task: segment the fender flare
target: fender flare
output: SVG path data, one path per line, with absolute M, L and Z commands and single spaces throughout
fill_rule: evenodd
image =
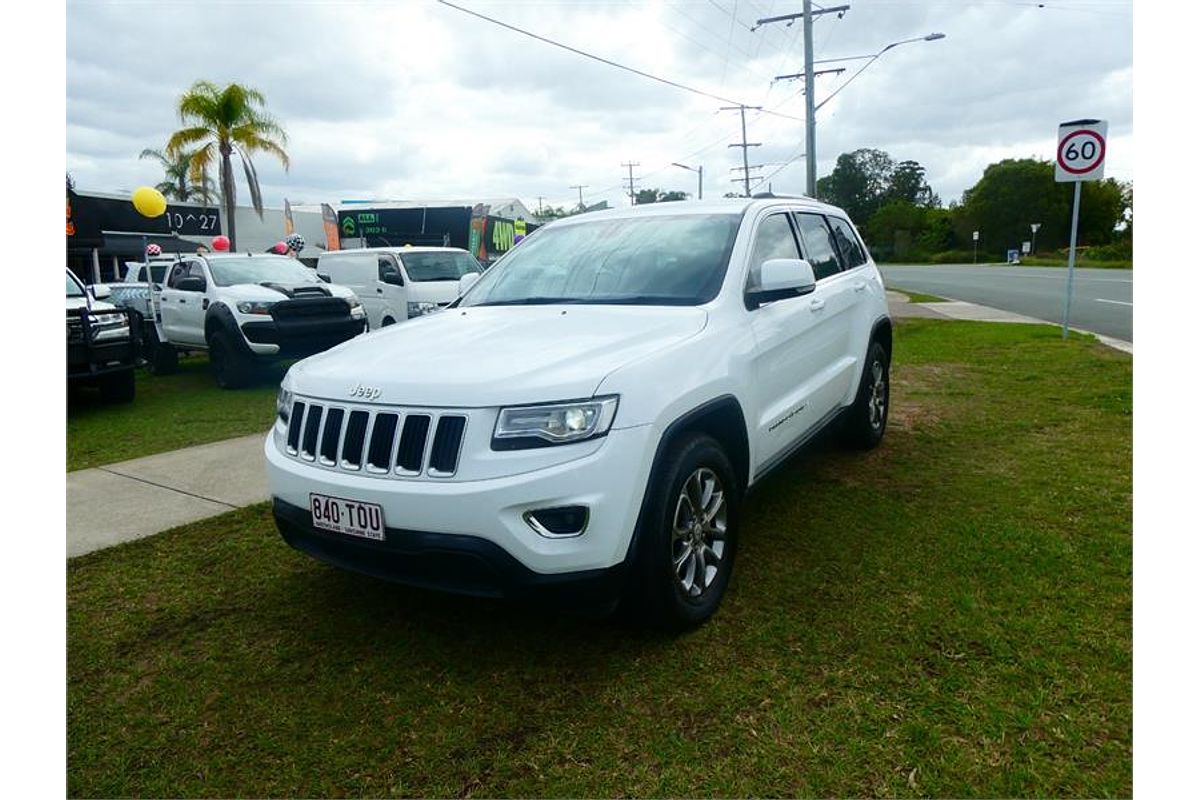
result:
M 250 357 L 254 355 L 247 343 L 231 311 L 223 302 L 212 302 L 206 312 L 204 328 L 206 344 L 210 343 L 212 335 L 215 331 L 219 330 L 226 333 L 232 345 L 241 355 Z

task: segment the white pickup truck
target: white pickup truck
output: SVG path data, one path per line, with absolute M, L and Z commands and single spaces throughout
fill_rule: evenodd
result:
M 303 357 L 325 350 L 364 332 L 367 320 L 362 305 L 350 289 L 322 281 L 315 272 L 296 260 L 273 254 L 222 253 L 175 256 L 128 265 L 125 283 L 113 285 L 112 301 L 136 312 L 143 321 L 146 360 L 154 373 L 166 374 L 175 370 L 179 351 L 207 350 L 216 382 L 223 388 L 237 388 L 249 382 L 256 364 L 274 359 Z

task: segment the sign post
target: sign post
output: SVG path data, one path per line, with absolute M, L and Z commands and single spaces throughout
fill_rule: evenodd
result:
M 1038 230 L 1041 226 L 1041 223 L 1032 223 L 1030 226 L 1032 233 L 1032 239 L 1030 253 L 1032 254 L 1036 252 L 1036 235 Z
M 1107 121 L 1092 119 L 1082 119 L 1060 124 L 1058 131 L 1058 144 L 1056 152 L 1056 182 L 1071 182 L 1075 183 L 1068 263 L 1068 273 L 1062 331 L 1062 335 L 1065 340 L 1068 334 L 1073 284 L 1073 275 L 1076 256 L 1077 232 L 1082 181 L 1102 180 L 1106 151 Z
M 978 230 L 974 230 L 973 233 L 973 264 L 977 262 L 977 251 L 980 234 Z

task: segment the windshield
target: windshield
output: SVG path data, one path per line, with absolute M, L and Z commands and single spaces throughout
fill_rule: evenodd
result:
M 472 272 L 479 273 L 484 272 L 474 257 L 465 252 L 416 252 L 399 254 L 410 279 L 417 282 L 451 280 L 457 281 L 464 275 Z
M 462 300 L 462 306 L 568 303 L 670 305 L 697 305 L 710 301 L 720 289 L 741 217 L 736 214 L 693 214 L 598 220 L 543 229 L 511 251 L 479 280 Z
M 66 297 L 81 297 L 85 296 L 83 291 L 79 284 L 68 274 L 66 276 Z
M 322 283 L 315 271 L 305 266 L 297 260 L 283 256 L 267 255 L 248 256 L 211 259 L 209 265 L 215 284 L 222 286 L 241 284 L 257 284 L 266 282 L 283 283 Z

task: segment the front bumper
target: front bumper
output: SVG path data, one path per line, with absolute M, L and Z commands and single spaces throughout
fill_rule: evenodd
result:
M 284 540 L 292 547 L 333 566 L 412 586 L 474 596 L 551 601 L 555 607 L 566 605 L 591 609 L 612 609 L 619 600 L 624 574 L 623 565 L 600 569 L 547 575 L 532 571 L 496 544 L 480 537 L 405 530 L 388 527 L 384 542 L 361 540 L 314 528 L 308 509 L 294 506 L 275 497 L 272 506 L 276 524 Z
M 331 318 L 312 318 L 297 320 L 266 320 L 243 322 L 240 327 L 253 353 L 268 354 L 286 358 L 301 358 L 322 352 L 344 342 L 365 331 L 367 327 L 366 318 L 353 319 L 347 315 Z
M 596 577 L 587 573 L 612 569 L 625 561 L 642 502 L 656 443 L 651 425 L 610 431 L 601 447 L 589 449 L 580 457 L 554 465 L 500 477 L 476 480 L 400 479 L 347 473 L 291 458 L 280 450 L 279 426 L 268 435 L 265 445 L 268 480 L 282 534 L 290 544 L 321 559 L 356 570 L 409 583 L 463 591 L 453 580 L 422 581 L 424 571 L 409 563 L 421 552 L 443 553 L 462 545 L 477 560 L 482 557 L 501 578 L 488 593 L 507 595 L 524 585 Z M 310 492 L 381 505 L 387 536 L 383 544 L 313 530 L 310 515 Z M 589 508 L 588 526 L 580 536 L 550 539 L 537 533 L 523 518 L 526 511 L 579 504 Z M 462 574 L 474 574 L 472 568 L 463 567 Z

